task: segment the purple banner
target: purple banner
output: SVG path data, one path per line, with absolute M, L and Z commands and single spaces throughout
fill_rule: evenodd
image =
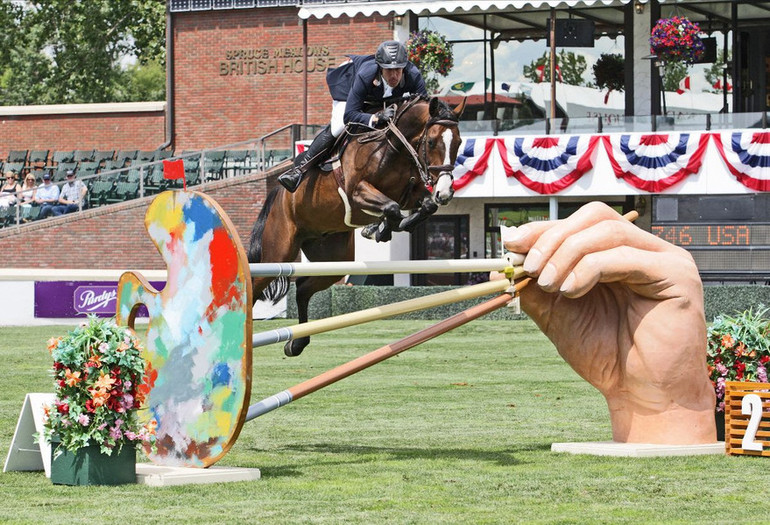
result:
M 112 317 L 116 314 L 117 291 L 117 283 L 107 283 L 99 281 L 53 281 L 49 282 L 35 282 L 34 294 L 35 318 L 67 318 L 84 317 L 89 314 L 94 314 L 100 317 Z M 141 306 L 138 311 L 137 317 L 147 317 L 148 313 L 145 307 Z M 159 290 L 163 288 L 165 282 L 151 282 L 152 286 Z

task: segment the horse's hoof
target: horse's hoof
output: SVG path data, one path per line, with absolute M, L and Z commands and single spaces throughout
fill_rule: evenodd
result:
M 365 238 L 370 239 L 374 239 L 376 230 L 377 232 L 378 224 L 376 223 L 372 223 L 362 228 L 361 235 Z
M 284 354 L 288 357 L 294 357 L 298 356 L 302 353 L 304 349 L 309 343 L 309 338 L 305 337 L 297 339 L 291 340 L 286 342 L 284 346 Z
M 378 230 L 375 236 L 376 243 L 377 242 L 389 242 L 392 238 L 392 230 L 388 229 L 384 229 L 386 230 L 381 230 L 383 231 Z

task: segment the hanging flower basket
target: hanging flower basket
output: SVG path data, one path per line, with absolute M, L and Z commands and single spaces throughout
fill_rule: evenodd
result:
M 680 61 L 692 63 L 700 59 L 704 51 L 705 47 L 699 36 L 701 31 L 698 25 L 685 17 L 674 16 L 670 18 L 660 19 L 652 29 L 650 40 L 651 52 L 661 59 L 668 61 Z
M 445 36 L 431 30 L 425 29 L 412 33 L 406 43 L 408 58 L 420 71 L 425 81 L 428 93 L 436 93 L 439 88 L 438 75 L 446 77 L 453 67 L 453 57 L 452 44 L 447 41 Z

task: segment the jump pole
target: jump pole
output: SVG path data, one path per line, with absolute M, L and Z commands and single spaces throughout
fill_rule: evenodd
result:
M 529 283 L 530 278 L 526 278 L 514 283 L 513 289 L 483 303 L 474 306 L 391 344 L 387 345 L 367 354 L 262 400 L 250 406 L 247 413 L 245 421 L 249 421 L 361 371 L 422 343 L 427 341 L 502 307 L 509 303 L 517 293 Z M 506 279 L 502 283 L 509 283 Z
M 266 331 L 255 334 L 252 341 L 252 348 L 322 333 L 406 313 L 480 297 L 486 295 L 507 290 L 511 286 L 510 282 L 524 275 L 523 268 L 514 268 L 511 279 L 503 279 L 455 289 L 426 296 L 332 317 Z
M 523 264 L 524 255 L 509 253 L 503 258 L 493 259 L 455 259 L 433 260 L 389 261 L 353 261 L 331 262 L 287 263 L 253 263 L 249 265 L 252 277 L 311 276 L 361 275 L 396 274 L 486 272 L 496 271 L 501 272 L 508 268 Z

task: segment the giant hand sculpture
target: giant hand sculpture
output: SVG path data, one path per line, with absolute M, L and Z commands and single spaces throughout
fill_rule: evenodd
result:
M 530 223 L 519 227 L 505 245 L 509 251 L 526 254 L 524 269 L 538 281 L 521 291 L 521 308 L 531 317 L 575 371 L 603 394 L 609 406 L 613 440 L 619 442 L 669 444 L 698 444 L 715 442 L 715 395 L 706 369 L 706 331 L 702 286 L 697 267 L 688 252 L 638 228 L 603 203 L 589 203 L 565 220 Z

